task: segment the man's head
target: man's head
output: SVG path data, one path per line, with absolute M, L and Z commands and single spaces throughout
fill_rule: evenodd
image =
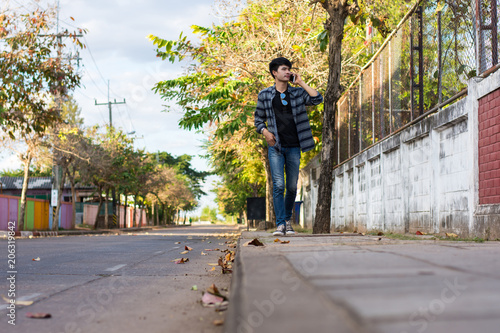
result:
M 278 68 L 283 65 L 287 66 L 290 70 L 292 66 L 292 63 L 287 59 L 283 57 L 279 57 L 272 60 L 269 65 L 269 70 L 274 79 L 275 78 L 275 74 L 274 76 L 273 71 L 278 71 Z

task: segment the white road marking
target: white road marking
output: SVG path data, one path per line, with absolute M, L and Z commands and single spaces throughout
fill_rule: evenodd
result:
M 107 269 L 104 271 L 115 271 L 127 265 L 125 264 L 121 264 L 114 266 Z

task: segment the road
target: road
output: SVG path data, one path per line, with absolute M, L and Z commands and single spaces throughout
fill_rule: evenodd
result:
M 217 263 L 219 257 L 224 254 L 219 251 L 204 251 L 217 248 L 224 250 L 237 232 L 236 226 L 195 225 L 190 227 L 167 228 L 134 234 L 54 237 L 27 239 L 17 239 L 15 243 L 16 255 L 15 293 L 17 301 L 33 301 L 32 305 L 25 306 L 17 305 L 15 311 L 15 326 L 9 324 L 7 302 L 0 300 L 0 332 L 51 332 L 55 333 L 98 332 L 222 332 L 222 326 L 215 326 L 212 321 L 224 318 L 224 312 L 217 312 L 212 308 L 203 307 L 200 302 L 203 291 L 213 283 L 221 290 L 222 294 L 228 294 L 231 274 L 222 274 L 219 266 L 212 272 L 210 263 Z M 9 279 L 7 240 L 3 238 L 0 242 L 0 252 L 2 256 L 2 278 L 0 284 L 0 294 L 7 297 L 11 286 Z M 25 316 L 27 312 L 36 313 L 51 313 L 50 319 L 36 319 Z M 176 265 L 172 260 L 188 256 L 189 262 Z M 186 245 L 194 249 L 187 254 L 180 254 Z M 197 285 L 198 291 L 191 290 L 193 285 Z M 207 255 L 201 255 L 203 250 Z

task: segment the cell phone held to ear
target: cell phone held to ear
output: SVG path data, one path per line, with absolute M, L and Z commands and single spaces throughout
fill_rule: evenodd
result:
M 296 77 L 296 75 L 292 74 L 290 76 L 290 81 L 293 83 L 295 83 Z

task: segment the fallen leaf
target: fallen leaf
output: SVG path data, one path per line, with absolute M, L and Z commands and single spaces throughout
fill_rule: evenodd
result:
M 289 239 L 288 241 L 283 240 L 285 241 L 280 241 L 281 244 L 286 244 L 290 243 Z
M 215 265 L 214 267 L 211 267 L 213 268 L 209 271 L 215 271 L 216 269 Z
M 206 306 L 207 305 L 213 305 L 222 303 L 224 300 L 224 298 L 210 293 L 209 292 L 205 292 L 202 297 L 202 304 Z
M 259 246 L 263 246 L 265 245 L 256 238 L 254 239 L 247 244 L 250 245 Z
M 279 242 L 282 241 L 278 238 L 277 238 L 273 241 L 275 242 Z
M 423 233 L 419 231 L 416 231 L 416 235 L 423 235 Z
M 44 318 L 51 318 L 51 314 L 47 313 L 34 313 L 28 312 L 27 314 L 26 312 L 26 317 L 31 318 L 41 319 Z
M 208 255 L 206 252 L 205 254 L 202 250 L 201 255 Z
M 191 289 L 191 290 L 196 291 L 198 290 L 197 285 L 193 285 Z
M 227 253 L 225 259 L 227 261 L 231 261 L 231 253 Z
M 183 251 L 179 254 L 185 254 L 189 253 L 189 251 Z
M 215 266 L 219 266 L 219 264 L 217 263 L 208 263 L 208 265 Z
M 446 237 L 458 238 L 458 235 L 454 233 L 445 233 L 446 235 Z
M 220 249 L 218 248 L 214 249 L 205 249 L 205 251 L 220 251 Z
M 181 244 L 181 242 L 175 242 L 175 244 Z
M 206 291 L 209 293 L 222 297 L 223 297 L 220 293 L 218 289 L 215 284 L 212 284 Z
M 189 258 L 178 258 L 180 259 L 175 259 L 172 261 L 176 264 L 184 264 L 184 263 L 189 261 Z
M 194 249 L 188 246 L 185 246 L 185 250 L 190 251 Z
M 32 261 L 40 261 L 40 259 L 38 256 L 36 259 L 32 259 Z
M 378 232 L 377 236 L 378 234 L 378 236 L 382 236 L 385 234 L 382 232 Z
M 215 326 L 220 326 L 224 324 L 224 320 L 220 319 L 216 319 L 218 320 L 214 320 L 213 323 Z

